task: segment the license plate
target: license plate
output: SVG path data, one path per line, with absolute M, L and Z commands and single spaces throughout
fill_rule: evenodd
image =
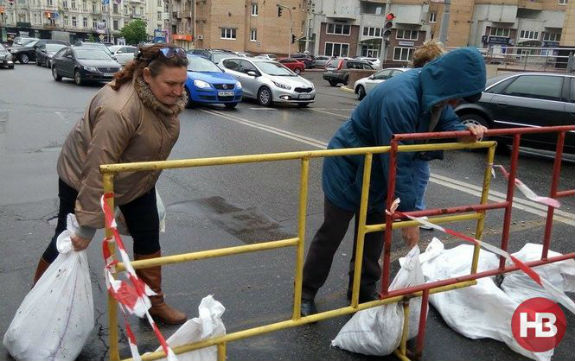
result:
M 114 75 L 114 73 L 104 73 L 104 76 L 107 77 L 113 77 Z
M 310 94 L 300 94 L 299 97 L 299 99 L 311 99 L 312 97 L 312 95 Z
M 232 91 L 219 91 L 218 94 L 218 96 L 234 96 L 234 92 Z

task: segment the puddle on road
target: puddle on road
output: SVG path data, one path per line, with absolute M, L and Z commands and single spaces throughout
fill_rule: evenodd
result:
M 256 207 L 252 207 L 243 209 L 229 203 L 221 197 L 210 197 L 208 198 L 178 202 L 167 206 L 167 212 L 175 212 L 205 216 L 212 222 L 245 243 L 249 244 L 295 237 L 295 234 L 290 233 L 283 229 L 281 225 Z

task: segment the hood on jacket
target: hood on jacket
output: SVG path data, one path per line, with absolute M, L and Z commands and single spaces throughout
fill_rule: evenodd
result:
M 420 76 L 422 95 L 423 109 L 428 110 L 437 103 L 451 99 L 468 97 L 480 93 L 485 89 L 486 77 L 486 71 L 483 57 L 477 49 L 472 47 L 467 47 L 454 50 L 440 57 L 424 66 L 421 71 Z

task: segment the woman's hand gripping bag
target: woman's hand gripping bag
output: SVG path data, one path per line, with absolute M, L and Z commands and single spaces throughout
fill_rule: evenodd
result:
M 74 252 L 70 236 L 79 228 L 74 214 L 69 214 L 67 220 L 67 229 L 58 236 L 57 247 L 60 254 L 41 277 L 31 291 L 25 297 L 4 336 L 3 343 L 8 352 L 17 360 L 37 360 L 74 361 L 80 353 L 94 326 L 94 313 L 91 283 L 86 251 Z

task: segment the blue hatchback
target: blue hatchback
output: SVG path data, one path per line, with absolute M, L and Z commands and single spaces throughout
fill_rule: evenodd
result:
M 189 62 L 187 73 L 188 78 L 185 85 L 185 90 L 188 97 L 187 107 L 191 107 L 195 103 L 223 104 L 228 108 L 233 108 L 242 100 L 243 92 L 241 83 L 232 76 L 224 72 L 216 65 L 212 62 L 202 57 L 193 55 L 187 55 Z

